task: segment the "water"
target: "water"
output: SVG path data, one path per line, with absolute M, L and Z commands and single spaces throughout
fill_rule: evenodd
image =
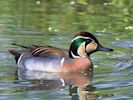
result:
M 71 0 L 68 1 L 64 0 L 26 0 L 1 0 L 0 3 L 0 53 L 0 99 L 3 100 L 67 100 L 83 100 L 87 99 L 92 100 L 133 100 L 133 59 L 133 39 L 132 41 L 133 33 L 133 7 L 133 0 L 114 0 L 110 1 L 98 0 L 92 0 L 88 1 L 80 0 L 75 1 Z M 68 49 L 72 38 L 75 32 L 80 31 L 88 31 L 93 33 L 100 41 L 103 45 L 114 48 L 114 52 L 110 53 L 106 53 L 100 52 L 91 55 L 94 65 L 94 69 L 93 78 L 88 76 L 77 75 L 77 77 L 74 77 L 76 75 L 70 75 L 73 76 L 72 83 L 70 80 L 66 80 L 65 86 L 58 76 L 50 80 L 44 81 L 40 75 L 44 75 L 44 73 L 37 75 L 42 79 L 34 80 L 36 79 L 27 80 L 25 76 L 19 77 L 16 73 L 16 65 L 14 60 L 12 56 L 8 53 L 8 49 L 16 49 L 20 50 L 21 48 L 11 45 L 11 43 L 16 43 L 26 45 L 34 44 L 45 45 L 49 45 L 56 46 L 61 48 Z M 90 84 L 87 86 L 82 86 L 72 85 L 75 83 L 79 84 L 83 82 Z M 80 78 L 80 81 L 75 80 Z M 33 78 L 32 76 L 27 78 Z

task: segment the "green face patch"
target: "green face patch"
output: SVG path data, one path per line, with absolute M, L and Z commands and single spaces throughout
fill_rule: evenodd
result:
M 79 54 L 77 52 L 78 49 L 81 44 L 87 40 L 83 38 L 79 38 L 75 40 L 74 40 L 71 45 L 69 51 L 69 55 L 72 59 L 73 57 L 71 53 L 72 52 L 75 56 L 79 56 Z
M 86 40 L 82 38 L 79 38 L 73 41 L 73 43 L 78 47 Z

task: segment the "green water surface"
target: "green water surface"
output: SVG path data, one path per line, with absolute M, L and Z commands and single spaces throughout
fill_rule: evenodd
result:
M 133 100 L 133 0 L 0 0 L 0 100 L 80 100 Z M 110 47 L 114 49 L 114 51 L 110 53 L 97 52 L 97 53 L 91 55 L 94 65 L 94 70 L 93 79 L 91 83 L 88 87 L 90 90 L 79 88 L 67 86 L 62 87 L 58 87 L 54 86 L 53 88 L 48 87 L 55 82 L 44 82 L 48 85 L 37 85 L 41 83 L 39 83 L 23 79 L 19 80 L 16 74 L 16 66 L 14 58 L 8 52 L 9 49 L 16 49 L 20 50 L 22 48 L 11 45 L 11 43 L 16 43 L 24 45 L 36 44 L 37 45 L 50 45 L 55 46 L 60 48 L 69 49 L 70 44 L 73 37 L 75 33 L 81 31 L 87 31 L 93 33 L 104 46 Z M 82 98 L 82 94 L 86 96 Z

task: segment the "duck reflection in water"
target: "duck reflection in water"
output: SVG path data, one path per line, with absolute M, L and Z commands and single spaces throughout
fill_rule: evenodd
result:
M 21 69 L 18 69 L 17 71 L 19 81 L 20 80 L 29 80 L 29 81 L 32 86 L 30 89 L 28 86 L 28 90 L 58 90 L 63 89 L 67 87 L 69 87 L 69 94 L 72 98 L 72 100 L 77 100 L 78 97 L 81 100 L 95 100 L 96 96 L 92 94 L 95 90 L 96 88 L 90 85 L 92 80 L 93 72 L 93 70 L 86 72 L 81 72 L 65 73 L 53 73 L 47 72 L 33 71 Z

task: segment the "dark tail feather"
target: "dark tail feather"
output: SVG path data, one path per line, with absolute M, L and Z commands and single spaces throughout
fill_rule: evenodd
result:
M 16 57 L 21 55 L 22 54 L 14 50 L 9 50 L 10 53 Z
M 16 62 L 16 64 L 21 54 L 20 52 L 13 50 L 9 50 L 9 54 L 10 52 L 13 56 L 14 55 Z
M 26 48 L 27 50 L 28 47 L 21 45 L 14 43 L 11 44 L 14 45 L 24 48 Z

